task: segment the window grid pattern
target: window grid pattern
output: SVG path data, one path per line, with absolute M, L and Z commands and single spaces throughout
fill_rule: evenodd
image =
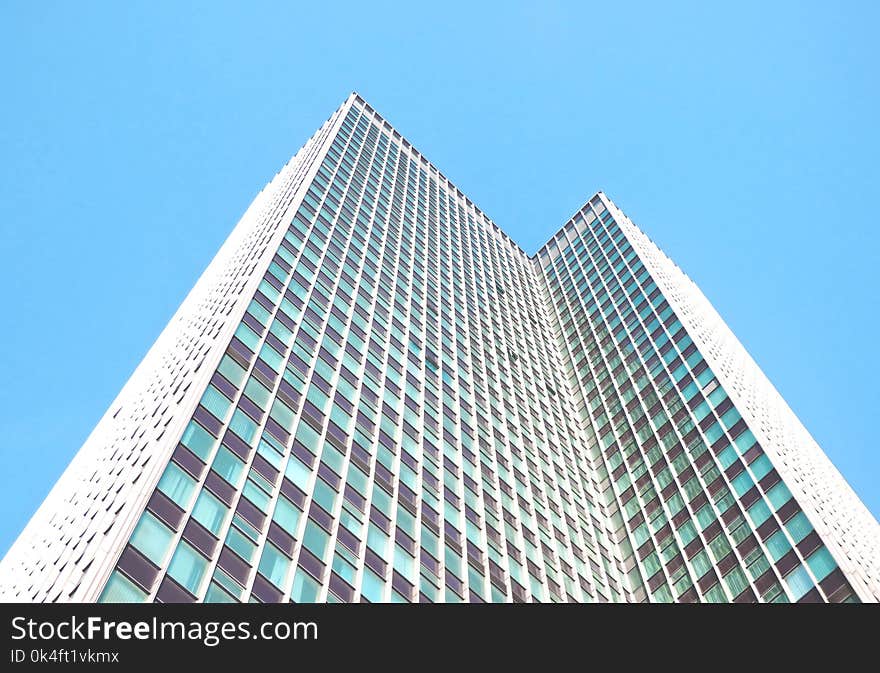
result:
M 174 464 L 189 462 L 197 490 L 175 515 L 165 555 L 151 562 L 133 539 L 105 592 L 111 600 L 118 585 L 132 600 L 309 601 L 539 601 L 622 600 L 739 602 L 854 601 L 856 594 L 617 222 L 599 194 L 531 260 L 367 105 L 357 100 L 335 138 L 226 354 L 242 371 L 209 387 L 189 427 L 207 432 L 204 464 L 195 461 L 185 433 Z M 216 479 L 221 470 L 231 471 L 238 483 Z
M 597 469 L 605 479 L 606 500 L 620 505 L 615 520 L 621 524 L 632 584 L 656 601 L 751 601 L 828 600 L 819 583 L 839 601 L 855 598 L 850 586 L 828 577 L 835 565 L 827 563 L 828 552 L 715 377 L 599 195 L 538 255 L 561 320 L 558 336 L 568 348 L 569 376 L 574 387 L 581 391 L 580 410 L 595 430 Z M 773 492 L 775 512 L 760 495 Z
M 833 582 L 840 582 L 842 576 L 847 577 L 862 600 L 880 601 L 880 526 L 776 390 L 696 285 L 606 196 L 602 195 L 604 201 L 671 303 L 690 334 L 762 444 L 782 478 L 806 512 L 840 569 L 834 573 Z
M 877 599 L 878 526 L 694 285 L 600 192 L 531 258 L 363 100 L 354 93 L 256 198 L 222 249 L 2 564 L 0 595 L 9 600 L 209 602 L 611 602 L 839 602 Z
M 191 600 L 572 601 L 628 599 L 620 563 L 602 522 L 608 517 L 593 495 L 594 482 L 579 452 L 579 427 L 568 418 L 569 392 L 552 377 L 558 356 L 546 336 L 534 265 L 508 238 L 366 106 L 352 106 L 232 340 L 226 356 L 186 431 L 168 469 L 177 474 L 182 467 L 193 486 L 175 504 L 160 484 L 144 517 L 165 516 L 169 539 L 162 554 L 152 559 L 131 540 L 103 597 L 116 600 L 125 590 L 134 598 L 168 601 Z

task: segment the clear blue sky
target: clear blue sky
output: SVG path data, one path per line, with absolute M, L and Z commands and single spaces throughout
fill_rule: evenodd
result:
M 0 390 L 0 554 L 12 542 L 198 277 L 254 194 L 353 89 L 362 94 L 530 253 L 596 190 L 603 189 L 694 278 L 875 515 L 880 515 L 879 362 L 872 349 L 880 327 L 875 275 L 879 267 L 877 212 L 880 100 L 879 3 L 760 2 L 710 3 L 466 2 L 170 3 L 154 2 L 5 2 L 0 10 L 0 213 L 3 386 Z

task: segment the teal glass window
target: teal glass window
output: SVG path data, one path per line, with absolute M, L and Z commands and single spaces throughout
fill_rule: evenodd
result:
M 208 385 L 201 400 L 201 405 L 207 409 L 218 419 L 224 421 L 232 403 L 225 395 L 212 385 Z
M 697 578 L 702 577 L 713 567 L 705 550 L 702 550 L 696 554 L 691 561 L 691 565 Z
M 284 357 L 267 344 L 260 350 L 259 358 L 261 359 L 267 364 L 276 372 L 280 372 L 284 365 Z
M 706 429 L 705 433 L 709 444 L 714 444 L 723 434 L 723 429 L 716 420 L 710 427 Z
M 322 529 L 319 525 L 308 519 L 303 538 L 303 546 L 311 552 L 318 558 L 323 560 L 329 538 L 328 533 Z
M 292 502 L 283 497 L 279 497 L 276 504 L 273 516 L 273 520 L 283 529 L 288 532 L 291 536 L 295 536 L 301 512 Z
M 725 469 L 734 463 L 737 459 L 737 455 L 736 451 L 732 445 L 729 445 L 718 454 L 718 459 L 723 469 Z
M 236 603 L 237 601 L 226 591 L 216 584 L 212 582 L 207 590 L 204 601 L 206 603 Z
M 754 445 L 756 440 L 751 430 L 746 429 L 744 432 L 737 436 L 734 442 L 741 454 L 745 453 L 747 451 Z
M 756 480 L 760 480 L 773 469 L 769 459 L 766 455 L 762 455 L 748 466 L 752 471 Z
M 256 318 L 261 324 L 266 325 L 269 319 L 270 315 L 269 311 L 266 309 L 258 302 L 254 298 L 248 306 L 247 311 Z
M 267 512 L 270 500 L 270 496 L 267 491 L 268 485 L 265 489 L 259 485 L 256 480 L 264 481 L 252 470 L 250 476 L 246 481 L 242 493 L 246 497 L 263 512 Z
M 333 512 L 335 501 L 337 494 L 334 490 L 321 479 L 320 478 L 316 480 L 313 492 L 313 501 L 317 502 L 322 508 L 328 512 Z
M 246 370 L 237 363 L 228 355 L 224 355 L 218 367 L 218 371 L 236 387 L 240 387 L 241 383 L 246 375 Z
M 393 566 L 400 574 L 411 582 L 415 582 L 415 561 L 412 556 L 398 545 L 394 545 L 394 553 Z
M 777 561 L 789 551 L 791 550 L 791 545 L 790 543 L 782 531 L 778 531 L 766 540 L 766 545 L 774 562 Z
M 743 471 L 730 482 L 739 497 L 741 496 L 749 490 L 754 484 L 754 482 L 747 471 Z
M 226 541 L 226 545 L 247 562 L 251 563 L 256 550 L 256 546 L 252 540 L 245 535 L 234 526 L 230 526 Z
M 299 441 L 313 453 L 317 453 L 319 447 L 320 437 L 318 433 L 307 423 L 302 421 L 298 424 L 295 435 L 295 438 Z
M 760 526 L 763 523 L 771 516 L 771 511 L 764 500 L 760 499 L 753 504 L 747 511 L 748 515 L 751 520 L 754 527 Z
M 813 529 L 813 527 L 803 512 L 799 512 L 786 522 L 785 526 L 795 543 L 796 544 L 802 541 Z
M 703 420 L 711 411 L 709 406 L 704 400 L 695 408 L 693 413 L 698 422 Z
M 723 578 L 732 597 L 736 597 L 748 588 L 748 581 L 744 573 L 739 567 L 735 567 Z
M 217 439 L 195 421 L 190 421 L 185 430 L 181 439 L 181 443 L 183 444 L 204 461 L 206 461 Z
M 254 438 L 257 427 L 256 423 L 251 419 L 242 411 L 237 409 L 230 420 L 229 427 L 236 434 L 246 442 L 250 444 Z
M 130 542 L 133 546 L 157 566 L 162 566 L 174 535 L 173 531 L 165 525 L 150 512 L 146 510 L 141 517 L 131 537 Z
M 384 581 L 368 568 L 365 568 L 363 577 L 362 590 L 362 595 L 372 602 L 378 602 L 382 601 L 382 596 L 384 585 Z
M 771 503 L 774 509 L 778 510 L 781 506 L 789 501 L 792 497 L 790 492 L 783 482 L 779 482 L 767 492 L 767 496 Z
M 794 570 L 787 575 L 784 579 L 792 595 L 793 600 L 797 601 L 810 591 L 814 586 L 804 565 L 799 565 Z
M 122 574 L 118 570 L 114 570 L 111 574 L 98 600 L 99 603 L 140 603 L 145 602 L 147 595 L 143 590 Z
M 265 410 L 271 397 L 271 392 L 255 378 L 251 377 L 244 389 L 244 394 L 262 409 Z
M 271 434 L 264 433 L 257 447 L 257 453 L 266 459 L 271 465 L 280 470 L 283 456 L 286 450 Z
M 291 595 L 291 601 L 299 603 L 313 603 L 317 600 L 319 589 L 318 583 L 303 571 L 299 569 L 295 572 Z M 365 575 L 370 571 L 366 570 Z
M 697 535 L 696 528 L 691 520 L 687 520 L 682 525 L 679 531 L 682 541 L 682 545 L 685 546 L 693 540 Z
M 741 416 L 735 408 L 731 408 L 721 416 L 721 422 L 724 428 L 728 430 L 740 420 Z
M 343 547 L 337 547 L 337 553 L 333 556 L 332 569 L 350 584 L 355 584 L 356 572 L 357 558 L 352 555 Z
M 283 588 L 291 563 L 289 558 L 271 544 L 266 544 L 263 550 L 258 568 L 258 572 L 268 579 L 272 584 L 279 588 Z
M 706 504 L 695 513 L 702 530 L 715 521 L 715 515 L 710 505 Z
M 174 462 L 169 462 L 158 484 L 158 489 L 184 510 L 188 509 L 189 503 L 197 482 L 187 473 Z
M 718 386 L 707 396 L 713 408 L 717 407 L 719 403 L 727 397 L 726 393 L 722 387 Z
M 201 524 L 214 535 L 218 535 L 228 511 L 228 507 L 207 490 L 203 490 L 197 500 L 193 510 L 193 518 Z
M 242 323 L 238 327 L 235 332 L 235 336 L 252 351 L 255 352 L 260 341 L 260 337 L 249 328 L 246 324 Z
M 295 413 L 290 408 L 279 399 L 276 399 L 270 411 L 270 416 L 280 424 L 283 428 L 290 429 L 293 425 Z
M 727 603 L 727 598 L 720 584 L 721 583 L 716 583 L 705 592 L 706 601 L 710 603 Z
M 837 568 L 837 564 L 826 547 L 822 546 L 807 558 L 807 563 L 816 578 L 820 582 L 828 576 L 833 570 Z
M 213 464 L 214 471 L 235 487 L 238 487 L 245 467 L 244 462 L 224 446 L 221 445 L 216 454 Z
M 311 470 L 304 465 L 295 455 L 291 455 L 286 468 L 285 473 L 288 478 L 301 489 L 306 491 L 308 482 L 311 475 Z
M 168 567 L 168 575 L 193 594 L 197 596 L 209 562 L 185 541 L 180 541 Z

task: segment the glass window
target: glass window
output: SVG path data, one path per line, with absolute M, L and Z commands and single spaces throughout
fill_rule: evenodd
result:
M 245 395 L 255 403 L 262 409 L 265 410 L 267 406 L 268 402 L 271 397 L 271 392 L 255 378 L 251 376 L 244 390 Z
M 290 408 L 279 399 L 276 399 L 270 411 L 270 416 L 280 424 L 284 428 L 292 428 L 295 414 Z
M 724 578 L 726 584 L 730 592 L 731 596 L 735 597 L 742 593 L 748 586 L 748 581 L 743 571 L 739 567 L 735 567 Z
M 316 601 L 320 587 L 315 580 L 298 568 L 295 574 L 291 595 L 291 601 L 301 603 L 312 603 Z M 366 574 L 370 571 L 365 571 L 365 581 L 366 579 Z
M 225 447 L 221 445 L 217 452 L 213 465 L 213 469 L 228 482 L 234 486 L 238 487 L 244 470 L 244 463 L 234 454 Z
M 266 490 L 258 485 L 258 481 L 265 482 L 253 469 L 245 483 L 243 491 L 243 495 L 247 497 L 252 503 L 265 513 L 268 513 L 268 506 L 271 498 L 267 490 L 271 490 L 271 486 L 267 486 Z
M 742 454 L 749 450 L 755 443 L 755 438 L 752 432 L 747 429 L 734 440 L 735 443 L 740 453 Z
M 765 476 L 773 469 L 769 459 L 766 455 L 762 455 L 749 465 L 749 466 L 755 476 L 755 479 L 760 480 Z
M 766 545 L 774 561 L 778 561 L 783 556 L 792 548 L 790 543 L 782 531 L 777 531 L 766 541 Z
M 167 466 L 158 484 L 158 489 L 183 509 L 188 509 L 190 499 L 195 488 L 196 482 L 193 478 L 175 463 L 172 460 Z
M 706 600 L 711 603 L 726 603 L 727 599 L 720 584 L 716 583 L 709 589 L 705 593 Z
M 752 522 L 754 527 L 760 526 L 763 523 L 771 516 L 771 511 L 764 500 L 760 499 L 753 504 L 747 511 L 748 515 Z
M 181 439 L 182 443 L 205 462 L 212 449 L 216 440 L 211 434 L 195 421 L 190 421 L 185 430 Z
M 283 588 L 291 563 L 290 559 L 271 544 L 266 544 L 261 556 L 258 571 L 278 588 Z
M 384 581 L 368 568 L 364 569 L 362 588 L 362 595 L 370 601 L 375 603 L 383 600 Z
M 754 483 L 747 471 L 743 471 L 731 481 L 731 484 L 738 495 L 741 496 L 747 492 L 754 484 Z
M 200 403 L 218 419 L 224 421 L 232 403 L 225 395 L 212 385 L 208 385 Z
M 787 575 L 784 579 L 795 601 L 799 600 L 813 588 L 813 584 L 806 569 L 803 565 L 798 565 L 797 568 Z
M 708 440 L 709 444 L 714 444 L 723 434 L 723 430 L 716 420 L 710 427 L 706 429 L 705 433 Z
M 257 426 L 242 410 L 236 408 L 228 427 L 246 442 L 250 444 L 255 435 Z
M 158 567 L 162 566 L 174 535 L 173 531 L 156 518 L 151 512 L 145 511 L 141 517 L 131 537 L 130 543 Z
M 260 341 L 260 337 L 255 333 L 246 324 L 241 323 L 236 330 L 235 336 L 247 346 L 251 351 L 255 352 Z
M 235 603 L 237 602 L 232 596 L 219 586 L 212 582 L 209 587 L 204 600 L 205 603 Z
M 697 511 L 696 514 L 697 519 L 702 529 L 706 528 L 715 521 L 715 515 L 710 505 L 706 504 Z
M 333 512 L 335 501 L 337 493 L 320 478 L 316 480 L 313 492 L 313 501 L 318 503 L 322 508 L 328 512 Z
M 123 575 L 118 570 L 114 570 L 110 576 L 98 600 L 99 603 L 144 603 L 148 595 L 130 580 Z
M 168 575 L 193 594 L 197 596 L 209 562 L 185 541 L 180 541 L 169 565 Z
M 246 375 L 246 370 L 239 365 L 228 355 L 224 355 L 218 367 L 218 371 L 235 386 L 238 388 Z
M 791 499 L 791 494 L 789 490 L 783 482 L 779 482 L 767 492 L 767 496 L 771 503 L 774 509 L 779 509 L 780 507 Z
M 724 428 L 729 430 L 733 425 L 741 419 L 741 416 L 735 408 L 731 408 L 721 416 L 721 421 L 724 426 Z
M 807 563 L 810 569 L 816 577 L 819 582 L 826 578 L 837 566 L 837 564 L 826 547 L 823 546 L 817 550 L 807 559 Z
M 283 529 L 288 532 L 291 536 L 295 536 L 301 512 L 292 502 L 283 497 L 279 497 L 276 504 L 273 516 L 273 520 Z
M 693 540 L 697 535 L 696 528 L 691 520 L 687 520 L 682 525 L 679 530 L 681 537 L 683 546 L 685 546 Z
M 718 459 L 723 469 L 725 469 L 735 462 L 737 458 L 737 454 L 733 446 L 729 445 L 722 451 L 718 455 Z
M 322 560 L 328 543 L 329 535 L 317 524 L 313 520 L 308 520 L 303 537 L 303 546 L 305 547 L 317 557 Z
M 196 502 L 193 512 L 193 518 L 216 536 L 219 532 L 223 524 L 228 508 L 217 498 L 207 490 L 203 490 Z
M 697 578 L 701 577 L 713 567 L 705 550 L 702 550 L 697 553 L 691 561 L 691 565 L 695 571 L 695 575 Z
M 806 516 L 803 512 L 799 512 L 784 524 L 795 543 L 796 544 L 802 541 L 813 529 L 813 528 Z
M 234 526 L 230 526 L 226 541 L 226 545 L 243 559 L 250 564 L 253 558 L 256 546 L 252 540 L 245 535 Z
M 260 350 L 259 358 L 261 359 L 267 364 L 276 372 L 280 372 L 284 364 L 284 357 L 267 344 Z
M 291 455 L 285 470 L 285 475 L 302 490 L 307 490 L 307 485 L 312 471 L 304 465 L 295 455 Z

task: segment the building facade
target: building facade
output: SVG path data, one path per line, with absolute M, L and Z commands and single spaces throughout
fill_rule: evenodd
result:
M 353 93 L 256 198 L 217 255 L 0 565 L 0 597 L 6 601 L 331 602 L 851 602 L 880 600 L 880 528 L 695 285 L 601 192 L 590 199 L 535 256 L 526 254 L 359 96 Z

